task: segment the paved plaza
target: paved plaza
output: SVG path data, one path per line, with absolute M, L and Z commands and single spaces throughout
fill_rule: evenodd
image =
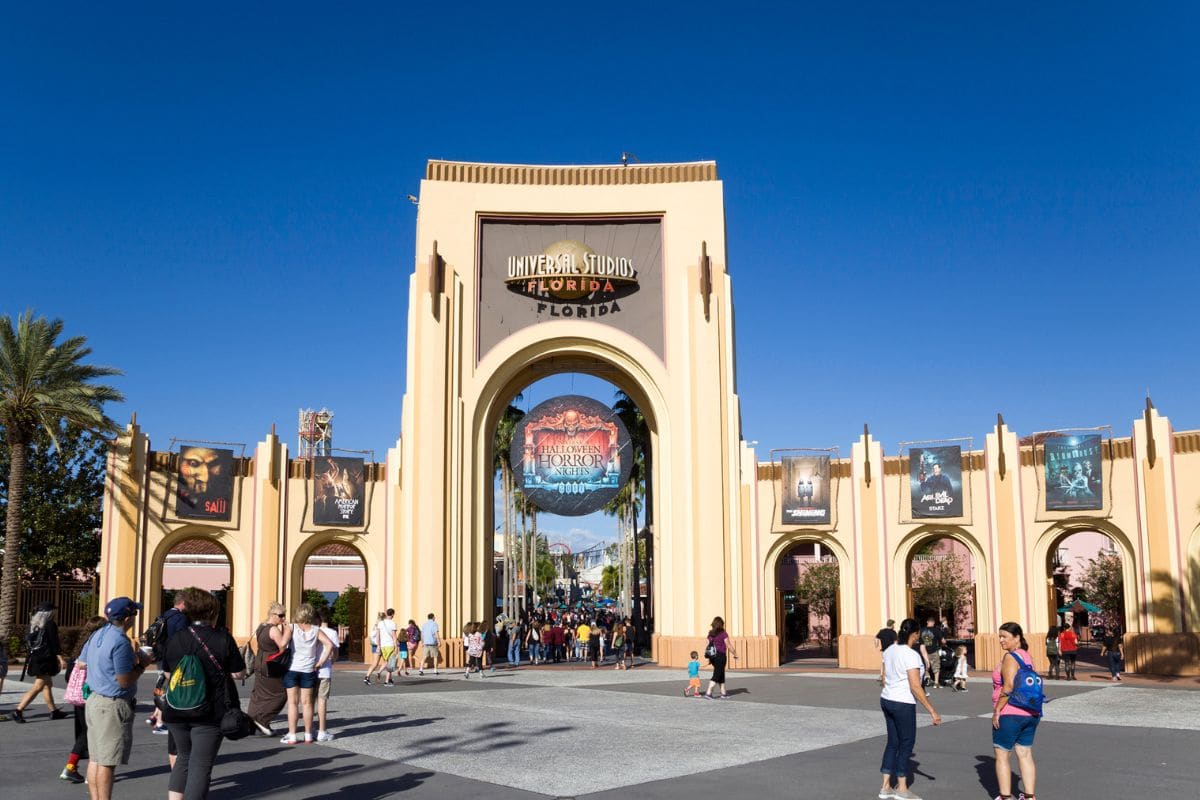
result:
M 682 672 L 648 667 L 629 672 L 572 668 L 499 670 L 492 677 L 464 679 L 461 672 L 400 679 L 397 687 L 363 686 L 360 671 L 338 670 L 331 707 L 332 743 L 284 747 L 273 737 L 225 743 L 214 775 L 212 797 L 243 798 L 560 798 L 873 798 L 878 788 L 877 769 L 884 741 L 877 686 L 870 675 L 841 672 L 731 672 L 728 701 L 684 699 Z M 1075 683 L 1051 683 L 1047 716 L 1037 735 L 1040 798 L 1141 797 L 1188 800 L 1200 797 L 1200 680 L 1180 678 L 1169 687 L 1112 685 L 1090 677 Z M 964 695 L 942 688 L 932 698 L 946 724 L 934 729 L 921 712 L 914 789 L 924 798 L 992 797 L 995 793 L 989 720 L 989 682 L 975 677 Z M 72 740 L 72 722 L 49 720 L 41 704 L 27 711 L 28 724 L 0 723 L 0 785 L 24 798 L 86 797 L 86 789 L 57 780 Z M 120 771 L 115 798 L 163 798 L 166 791 L 166 740 L 150 733 L 139 712 L 132 765 Z M 7 681 L 0 710 L 10 710 L 23 684 Z M 145 678 L 139 692 L 144 710 L 152 680 Z

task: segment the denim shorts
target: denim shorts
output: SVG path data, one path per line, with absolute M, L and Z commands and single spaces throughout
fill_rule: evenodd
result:
M 1040 717 L 1010 714 L 999 716 L 999 728 L 993 728 L 992 738 L 994 747 L 1006 751 L 1010 751 L 1017 745 L 1032 747 L 1036 730 L 1040 721 Z
M 298 672 L 289 670 L 283 677 L 282 682 L 285 689 L 289 689 L 298 687 L 305 690 L 312 689 L 318 684 L 318 674 L 316 671 L 310 672 Z

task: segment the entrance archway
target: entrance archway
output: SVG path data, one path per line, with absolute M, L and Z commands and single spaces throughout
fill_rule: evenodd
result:
M 629 582 L 646 596 L 643 604 L 631 604 L 637 613 L 638 633 L 643 646 L 652 645 L 657 614 L 658 580 L 654 564 L 658 547 L 659 519 L 669 516 L 669 510 L 654 501 L 662 495 L 660 474 L 671 457 L 660 444 L 668 438 L 661 410 L 666 405 L 645 366 L 658 360 L 646 352 L 634 358 L 627 352 L 645 349 L 636 342 L 623 343 L 624 350 L 597 342 L 552 339 L 537 341 L 496 366 L 484 389 L 474 424 L 477 477 L 485 489 L 484 502 L 479 505 L 479 568 L 475 573 L 483 586 L 488 619 L 494 619 L 494 598 L 503 595 L 503 587 L 494 586 L 500 571 L 493 569 L 495 534 L 502 521 L 497 515 L 497 483 L 494 470 L 496 459 L 494 433 L 511 400 L 530 386 L 550 376 L 574 373 L 605 382 L 624 394 L 644 419 L 646 451 L 650 457 L 646 469 L 646 494 L 642 514 L 645 523 L 636 527 L 646 573 Z M 596 398 L 611 405 L 614 397 Z
M 1109 613 L 1103 623 L 1119 624 L 1127 634 L 1140 631 L 1139 619 L 1138 562 L 1135 550 L 1122 530 L 1102 519 L 1055 524 L 1043 531 L 1036 542 L 1032 553 L 1031 574 L 1044 576 L 1044 590 L 1034 592 L 1031 616 L 1040 625 L 1060 625 L 1068 621 L 1075 627 L 1074 611 L 1066 618 L 1057 610 L 1066 604 L 1058 599 L 1075 595 L 1069 590 L 1079 585 L 1088 560 L 1102 555 L 1115 568 L 1118 563 L 1122 586 L 1120 605 L 1122 613 L 1115 615 Z M 1079 630 L 1081 639 L 1091 631 Z M 1093 624 L 1089 613 L 1088 628 Z
M 229 628 L 233 625 L 230 611 L 232 607 L 234 578 L 233 562 L 228 551 L 212 537 L 193 537 L 178 540 L 167 550 L 161 564 L 161 579 L 159 583 L 158 609 L 164 610 L 173 606 L 175 593 L 185 588 L 194 587 L 209 591 L 218 599 L 221 609 L 217 624 Z
M 1091 631 L 1099 626 L 1124 626 L 1124 587 L 1126 583 L 1120 551 L 1115 540 L 1106 534 L 1096 530 L 1074 530 L 1059 534 L 1047 549 L 1044 566 L 1047 583 L 1048 624 L 1059 627 L 1071 626 L 1084 644 L 1094 639 Z M 1093 590 L 1101 594 L 1095 597 Z M 1120 610 L 1113 612 L 1112 607 Z
M 775 596 L 776 632 L 779 638 L 781 663 L 800 659 L 836 657 L 836 645 L 841 629 L 841 605 L 839 598 L 842 583 L 841 566 L 837 556 L 830 547 L 815 539 L 801 539 L 793 543 L 777 556 L 775 567 Z
M 366 632 L 369 624 L 366 597 L 368 573 L 365 559 L 360 549 L 346 539 L 323 536 L 297 555 L 296 562 L 300 572 L 299 579 L 292 584 L 300 589 L 289 609 L 293 610 L 300 602 L 307 602 L 321 610 L 330 612 L 330 625 L 338 630 L 341 641 L 340 657 L 362 661 L 366 656 Z
M 917 532 L 901 550 L 904 560 L 903 567 L 905 594 L 903 607 L 906 614 L 922 623 L 930 617 L 942 619 L 950 639 L 971 639 L 980 631 L 982 571 L 975 544 L 953 529 L 933 529 Z

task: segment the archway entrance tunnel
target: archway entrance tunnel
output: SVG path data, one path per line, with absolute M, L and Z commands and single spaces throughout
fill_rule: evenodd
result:
M 371 650 L 366 644 L 369 627 L 373 621 L 366 606 L 367 573 L 365 560 L 356 548 L 343 542 L 334 541 L 317 546 L 304 561 L 301 601 L 311 604 L 327 618 L 329 626 L 338 632 L 340 643 L 339 658 L 360 661 L 367 660 Z
M 228 552 L 212 538 L 189 538 L 178 542 L 166 553 L 162 566 L 162 583 L 159 610 L 164 611 L 173 607 L 175 594 L 182 589 L 195 587 L 209 591 L 218 599 L 221 608 L 218 618 L 218 626 L 231 627 L 232 621 L 230 610 L 233 606 L 233 576 L 232 561 Z
M 935 621 L 936 634 L 922 633 L 922 639 L 927 646 L 931 660 L 939 659 L 937 673 L 941 684 L 948 685 L 953 671 L 955 650 L 964 647 L 969 664 L 975 665 L 975 635 L 978 629 L 977 566 L 970 550 L 964 542 L 948 534 L 934 532 L 911 548 L 906 565 L 907 614 L 927 628 L 929 619 Z M 934 650 L 934 642 L 941 643 L 940 654 Z
M 534 367 L 497 396 L 498 413 L 491 427 L 490 462 L 492 469 L 490 516 L 484 550 L 493 554 L 491 594 L 497 641 L 497 658 L 541 659 L 552 662 L 587 658 L 585 645 L 564 631 L 565 642 L 557 643 L 547 629 L 557 620 L 570 619 L 564 629 L 595 620 L 607 633 L 603 651 L 608 661 L 616 660 L 613 627 L 628 618 L 633 627 L 632 646 L 637 657 L 648 657 L 654 626 L 654 581 L 652 443 L 655 431 L 653 418 L 634 398 L 629 380 L 615 368 L 598 362 L 574 363 L 568 372 L 549 363 Z M 593 399 L 608 414 L 617 416 L 629 434 L 629 448 L 619 456 L 629 462 L 628 478 L 620 482 L 612 476 L 612 489 L 588 489 L 586 481 L 564 481 L 557 493 L 567 498 L 560 503 L 552 490 L 537 488 L 547 478 L 538 465 L 536 478 L 525 474 L 534 436 L 547 430 L 533 425 L 534 417 L 543 420 L 547 402 L 566 395 Z M 537 623 L 537 648 L 529 648 L 528 631 Z M 539 444 L 539 455 L 553 479 L 551 460 Z M 513 630 L 521 639 L 515 650 L 510 647 Z M 586 513 L 577 513 L 581 507 L 597 507 Z M 569 427 L 571 410 L 562 413 Z M 574 498 L 596 493 L 576 504 Z M 572 513 L 557 513 L 564 506 Z
M 1108 669 L 1099 651 L 1106 631 L 1116 629 L 1124 630 L 1125 618 L 1124 564 L 1118 544 L 1112 537 L 1098 530 L 1076 530 L 1063 533 L 1047 550 L 1045 569 L 1049 626 L 1058 630 L 1069 628 L 1075 632 L 1079 642 L 1078 663 L 1092 665 L 1097 672 Z
M 840 563 L 829 547 L 816 540 L 802 540 L 792 545 L 780 555 L 776 567 L 776 615 L 781 663 L 804 659 L 826 659 L 834 662 L 829 666 L 836 666 L 838 636 L 841 630 L 838 598 L 841 587 Z

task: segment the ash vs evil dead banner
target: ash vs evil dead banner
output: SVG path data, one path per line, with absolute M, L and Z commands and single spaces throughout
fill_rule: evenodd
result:
M 234 454 L 232 450 L 195 446 L 181 447 L 176 477 L 176 516 L 182 519 L 213 520 L 229 521 L 231 517 L 233 484 Z
M 953 518 L 963 516 L 963 501 L 961 455 L 961 446 L 941 446 L 925 448 L 914 447 L 909 449 L 910 484 L 912 511 L 913 518 Z
M 781 458 L 783 487 L 781 503 L 781 524 L 788 525 L 830 524 L 831 519 L 831 503 L 830 458 L 826 456 L 790 456 Z
M 567 395 L 550 399 L 536 406 L 521 419 L 516 428 L 510 452 L 510 463 L 522 492 L 543 511 L 566 516 L 578 516 L 601 510 L 630 478 L 632 449 L 628 431 L 614 410 L 593 399 L 581 396 Z
M 1100 510 L 1103 506 L 1102 453 L 1102 440 L 1099 433 L 1073 436 L 1052 436 L 1044 440 L 1046 511 L 1082 510 Z
M 357 527 L 364 525 L 364 461 L 360 458 L 319 456 L 315 458 L 313 522 L 318 525 Z

